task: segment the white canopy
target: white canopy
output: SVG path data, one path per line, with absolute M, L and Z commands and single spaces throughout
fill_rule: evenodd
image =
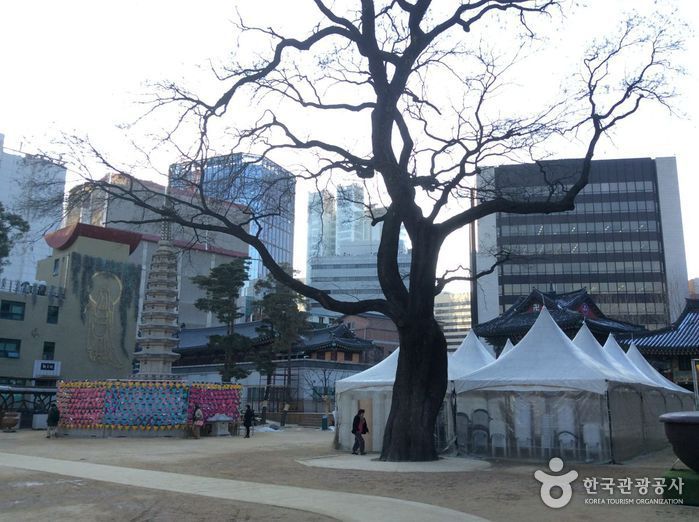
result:
M 364 371 L 335 382 L 336 393 L 338 393 L 353 389 L 393 386 L 395 379 L 398 361 L 399 349 L 397 349 L 382 361 Z
M 572 343 L 556 324 L 547 310 L 543 308 L 534 324 L 526 335 L 508 355 L 473 373 L 455 381 L 456 392 L 478 389 L 526 389 L 531 390 L 570 389 L 604 393 L 607 389 L 608 371 Z
M 503 349 L 500 354 L 500 358 L 501 357 L 505 355 L 511 351 L 514 347 L 514 346 L 510 339 L 508 338 Z
M 646 360 L 633 343 L 632 343 L 625 355 L 638 371 L 645 375 L 649 379 L 654 382 L 659 386 L 663 388 L 677 392 L 690 393 L 691 395 L 691 392 L 677 385 L 663 376 Z
M 621 365 L 620 365 L 610 357 L 607 354 L 589 329 L 586 323 L 584 323 L 574 338 L 573 343 L 584 353 L 595 361 L 604 368 L 609 380 L 615 380 L 625 382 L 634 382 Z
M 637 369 L 626 356 L 623 350 L 616 341 L 613 335 L 611 333 L 608 337 L 603 349 L 606 356 L 613 361 L 618 367 L 622 369 L 622 374 L 630 377 L 633 382 L 657 387 L 659 385 L 654 380 L 650 379 L 642 372 Z
M 453 380 L 462 377 L 475 371 L 493 362 L 495 358 L 480 341 L 472 329 L 459 347 L 448 359 L 448 379 Z

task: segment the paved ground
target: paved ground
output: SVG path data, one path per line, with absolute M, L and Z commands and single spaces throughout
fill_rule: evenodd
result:
M 580 479 L 573 486 L 573 501 L 560 511 L 545 507 L 539 496 L 539 484 L 532 475 L 540 466 L 502 462 L 484 463 L 452 458 L 402 471 L 401 466 L 375 461 L 376 455 L 353 456 L 331 450 L 332 433 L 294 427 L 281 433 L 256 433 L 252 439 L 235 438 L 171 439 L 45 439 L 42 432 L 26 431 L 0 435 L 0 520 L 144 520 L 264 520 L 315 521 L 360 519 L 364 522 L 378 520 L 448 520 L 454 509 L 458 520 L 468 520 L 465 512 L 491 520 L 539 521 L 544 520 L 614 520 L 623 517 L 636 521 L 665 520 L 697 520 L 699 508 L 656 505 L 589 505 Z M 576 466 L 581 477 L 633 478 L 661 476 L 676 460 L 668 450 L 622 466 Z

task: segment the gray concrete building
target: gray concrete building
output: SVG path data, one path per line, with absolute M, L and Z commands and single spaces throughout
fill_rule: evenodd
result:
M 173 244 L 177 251 L 178 267 L 179 322 L 193 328 L 219 325 L 215 317 L 210 313 L 196 309 L 195 301 L 204 295 L 201 290 L 191 282 L 191 278 L 198 275 L 208 275 L 211 269 L 234 259 L 247 256 L 248 245 L 229 235 L 212 232 L 203 233 L 195 237 L 191 231 L 172 225 L 172 234 Z M 156 218 L 153 213 L 124 200 L 109 198 L 101 191 L 85 192 L 85 186 L 78 186 L 71 190 L 69 198 L 71 202 L 65 222 L 66 226 L 82 223 L 119 230 L 126 229 L 139 233 L 140 241 L 128 258 L 141 267 L 141 287 L 139 293 L 139 310 L 140 312 L 145 292 L 145 287 L 153 256 L 160 238 L 161 227 L 159 223 L 129 223 L 129 221 L 144 221 Z M 144 183 L 148 188 L 162 194 L 162 201 L 155 201 L 156 206 L 164 204 L 165 187 L 152 183 Z M 126 178 L 122 179 L 118 176 L 111 176 L 111 183 L 127 183 Z M 243 299 L 240 306 L 244 306 Z
M 19 241 L 13 245 L 6 266 L 0 267 L 0 277 L 10 281 L 31 282 L 35 281 L 37 263 L 51 254 L 51 250 L 43 240 L 44 234 L 53 229 L 60 227 L 63 205 L 63 197 L 65 186 L 66 168 L 42 157 L 22 153 L 18 151 L 12 152 L 4 147 L 4 135 L 0 134 L 0 202 L 7 210 L 20 215 L 30 226 L 30 231 Z

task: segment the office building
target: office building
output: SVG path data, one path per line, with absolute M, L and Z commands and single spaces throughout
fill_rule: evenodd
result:
M 4 135 L 0 134 L 0 202 L 7 211 L 20 215 L 30 226 L 29 232 L 14 244 L 6 261 L 6 265 L 0 268 L 0 277 L 8 281 L 33 282 L 36 278 L 36 266 L 39 261 L 51 255 L 51 250 L 43 239 L 45 233 L 60 226 L 63 206 L 63 197 L 65 186 L 66 168 L 41 157 L 20 153 L 12 153 L 4 147 Z
M 443 292 L 435 297 L 434 312 L 435 318 L 440 325 L 447 341 L 447 348 L 451 351 L 455 351 L 459 346 L 467 335 L 471 327 L 471 305 L 469 293 L 453 293 Z
M 508 251 L 512 259 L 478 283 L 478 307 L 480 324 L 498 316 L 533 289 L 563 293 L 585 289 L 608 317 L 654 329 L 666 326 L 680 314 L 687 292 L 687 273 L 676 164 L 674 158 L 593 160 L 588 184 L 577 197 L 574 210 L 561 213 L 528 215 L 502 214 L 488 216 L 478 222 L 478 271 L 491 266 L 495 251 Z M 542 199 L 548 196 L 550 188 L 556 193 L 572 184 L 580 172 L 582 160 L 554 160 L 532 165 L 512 165 L 488 169 L 479 180 L 479 197 L 487 199 L 492 190 L 512 198 Z
M 204 194 L 210 199 L 235 203 L 249 221 L 249 231 L 253 234 L 257 234 L 277 263 L 293 266 L 295 198 L 295 177 L 290 173 L 269 159 L 247 154 L 236 153 L 208 158 L 203 162 L 189 162 L 172 165 L 169 171 L 171 188 L 187 191 L 202 188 Z M 256 280 L 266 278 L 268 273 L 255 249 L 248 246 L 248 255 L 250 259 L 250 290 Z

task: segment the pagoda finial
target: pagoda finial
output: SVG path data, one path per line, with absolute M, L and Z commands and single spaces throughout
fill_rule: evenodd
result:
M 161 241 L 172 242 L 172 237 L 171 222 L 169 217 L 163 217 L 164 219 L 161 224 L 161 232 L 160 237 Z M 165 198 L 165 203 L 163 207 L 164 213 L 165 216 L 171 216 L 174 212 L 174 206 L 172 201 L 170 197 L 170 184 L 166 185 Z

